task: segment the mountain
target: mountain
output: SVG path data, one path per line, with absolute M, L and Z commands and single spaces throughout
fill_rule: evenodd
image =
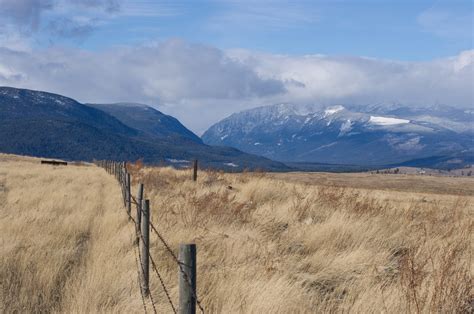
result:
M 202 136 L 205 143 L 212 145 L 223 145 L 235 147 L 249 153 L 256 154 L 280 161 L 294 163 L 321 163 L 371 166 L 402 163 L 411 160 L 439 156 L 447 156 L 463 152 L 470 156 L 474 148 L 473 111 L 445 107 L 435 107 L 427 109 L 406 107 L 401 105 L 361 106 L 298 106 L 290 104 L 277 104 L 248 110 L 234 114 L 210 127 Z
M 114 104 L 87 104 L 87 105 L 103 111 L 116 118 L 124 124 L 132 128 L 143 132 L 152 137 L 178 140 L 187 139 L 197 143 L 202 143 L 201 139 L 191 131 L 184 126 L 175 118 L 165 114 L 149 106 L 135 103 L 118 103 Z
M 89 161 L 93 159 L 134 160 L 142 159 L 146 162 L 172 164 L 176 166 L 188 166 L 193 159 L 199 159 L 201 166 L 218 168 L 237 171 L 245 168 L 273 170 L 285 170 L 289 168 L 283 164 L 261 157 L 245 153 L 231 147 L 213 147 L 202 143 L 197 137 L 174 118 L 165 115 L 149 107 L 120 105 L 114 108 L 109 105 L 102 105 L 87 106 L 67 97 L 46 92 L 6 87 L 0 87 L 0 152 L 45 157 Z M 151 111 L 151 117 L 145 116 L 144 111 Z M 140 123 L 149 125 L 139 127 Z M 98 107 L 107 108 L 102 111 Z M 114 112 L 113 116 L 107 112 Z M 153 120 L 157 117 L 162 120 Z

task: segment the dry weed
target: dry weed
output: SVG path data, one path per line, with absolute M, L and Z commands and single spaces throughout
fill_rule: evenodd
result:
M 136 163 L 128 167 L 132 173 L 134 194 L 139 181 L 145 184 L 145 196 L 151 201 L 152 221 L 176 252 L 180 243 L 194 241 L 198 246 L 198 295 L 209 313 L 260 313 L 369 312 L 468 313 L 473 311 L 472 265 L 473 196 L 441 195 L 401 191 L 360 189 L 277 180 L 264 173 L 225 174 L 220 172 L 200 171 L 197 182 L 191 181 L 191 170 L 176 170 L 169 168 L 152 168 Z M 94 167 L 45 168 L 24 160 L 16 162 L 9 160 L 0 164 L 0 222 L 2 241 L 0 266 L 1 304 L 3 312 L 141 312 L 142 308 L 138 287 L 133 248 L 133 231 L 124 214 L 118 184 L 101 169 Z M 161 243 L 152 236 L 151 252 L 176 304 L 177 298 L 177 267 Z M 169 312 L 170 308 L 156 278 L 152 277 L 152 292 L 160 312 Z

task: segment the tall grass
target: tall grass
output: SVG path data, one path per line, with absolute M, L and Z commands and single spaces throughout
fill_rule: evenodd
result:
M 196 242 L 198 246 L 198 293 L 204 307 L 211 313 L 415 312 L 467 313 L 473 311 L 474 293 L 472 287 L 473 197 L 333 187 L 278 180 L 261 173 L 228 174 L 200 171 L 197 183 L 192 181 L 190 171 L 179 171 L 168 168 L 149 168 L 137 165 L 131 168 L 134 187 L 140 182 L 145 183 L 145 196 L 151 201 L 152 221 L 175 250 L 181 242 Z M 1 233 L 0 288 L 0 310 L 7 312 L 143 312 L 143 307 L 138 288 L 133 242 L 133 226 L 126 220 L 119 188 L 113 178 L 97 167 L 45 167 L 26 161 L 0 162 L 0 227 Z M 178 297 L 176 265 L 159 241 L 152 235 L 151 253 L 175 303 Z M 152 293 L 160 313 L 171 312 L 157 279 L 151 274 Z
M 134 169 L 133 180 L 145 183 L 147 197 L 151 199 L 152 219 L 176 248 L 180 242 L 193 241 L 198 244 L 199 293 L 208 309 L 217 313 L 241 312 L 245 313 L 373 312 L 467 312 L 473 310 L 472 269 L 473 197 L 355 189 L 293 183 L 268 178 L 263 174 L 224 174 L 217 172 L 201 172 L 197 183 L 190 181 L 190 171 L 178 171 L 167 168 Z M 176 270 L 172 262 L 168 261 L 162 247 L 157 244 L 153 249 L 155 257 L 162 260 L 160 267 L 176 298 Z
M 132 242 L 133 231 L 123 214 L 123 207 L 118 187 L 110 176 L 94 167 L 81 167 L 77 166 L 55 167 L 38 165 L 37 161 L 33 162 L 17 161 L 2 161 L 0 168 L 0 312 L 10 313 L 80 312 L 85 313 L 117 311 L 125 312 L 136 311 L 142 307 L 137 287 L 138 287 Z

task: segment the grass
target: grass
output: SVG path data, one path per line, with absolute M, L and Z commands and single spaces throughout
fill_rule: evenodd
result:
M 458 193 L 451 193 L 444 188 L 436 193 L 440 178 L 429 177 L 426 192 L 420 187 L 424 183 L 411 177 L 399 189 L 384 183 L 387 176 L 372 175 L 372 187 L 365 181 L 357 188 L 357 178 L 349 185 L 321 184 L 319 179 L 294 180 L 293 174 L 275 176 L 262 173 L 227 174 L 216 172 L 200 172 L 198 182 L 192 182 L 190 171 L 165 168 L 147 168 L 137 164 L 131 168 L 134 189 L 139 181 L 145 184 L 145 197 L 150 199 L 153 222 L 176 252 L 180 242 L 195 242 L 198 247 L 198 293 L 208 313 L 413 312 L 469 313 L 474 306 L 472 245 L 474 198 L 465 185 L 474 181 L 452 181 L 449 188 Z M 52 167 L 39 165 L 33 160 L 4 160 L 0 159 L 0 224 L 2 240 L 0 267 L 1 309 L 6 312 L 143 312 L 143 307 L 138 288 L 133 242 L 133 226 L 127 221 L 121 201 L 119 187 L 105 171 L 93 166 Z M 175 303 L 178 298 L 176 265 L 159 241 L 152 235 L 151 253 Z M 159 283 L 152 273 L 151 285 L 158 312 L 167 313 L 170 309 Z
M 38 161 L 22 158 L 20 161 L 0 161 L 0 228 L 1 232 L 0 263 L 0 312 L 9 313 L 82 312 L 135 311 L 141 307 L 136 272 L 132 242 L 133 231 L 123 214 L 122 202 L 115 182 L 104 172 L 94 167 L 73 166 L 57 167 L 40 165 Z

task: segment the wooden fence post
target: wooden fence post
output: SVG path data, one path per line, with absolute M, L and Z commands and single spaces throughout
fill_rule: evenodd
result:
M 125 179 L 126 186 L 125 184 L 126 191 L 126 195 L 127 201 L 126 199 L 127 205 L 127 213 L 129 217 L 130 220 L 131 218 L 131 180 L 130 173 L 127 172 L 126 175 L 126 181 Z
M 138 232 L 140 232 L 141 224 L 141 219 L 142 213 L 141 215 L 143 204 L 143 199 L 144 189 L 144 185 L 141 183 L 140 183 L 138 188 L 137 201 L 136 210 L 137 208 L 136 217 L 136 228 Z
M 126 176 L 127 170 L 125 166 L 126 163 L 124 161 L 121 166 L 122 170 L 122 179 L 125 184 L 126 178 Z
M 116 164 L 117 174 L 117 179 L 120 184 L 121 182 L 121 165 L 118 161 Z
M 179 273 L 179 314 L 195 314 L 196 310 L 196 244 L 181 244 L 179 252 L 179 261 L 180 263 L 178 271 Z
M 141 282 L 142 292 L 144 296 L 148 296 L 149 292 L 149 227 L 150 215 L 149 200 L 145 200 L 142 212 L 141 229 L 142 240 L 141 243 L 141 262 L 142 270 L 141 274 L 142 274 Z
M 193 181 L 197 181 L 198 164 L 198 160 L 196 158 L 193 162 Z
M 125 170 L 120 166 L 122 165 L 120 162 L 120 165 L 119 170 L 120 168 L 119 177 L 119 182 L 121 187 L 124 206 L 126 209 L 127 207 L 127 203 L 126 186 L 127 182 L 126 181 L 126 175 Z

